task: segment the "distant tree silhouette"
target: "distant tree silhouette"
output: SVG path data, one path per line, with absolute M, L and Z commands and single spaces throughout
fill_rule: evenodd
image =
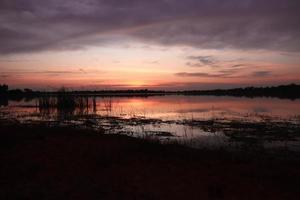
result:
M 140 89 L 142 90 L 111 90 L 79 91 L 67 91 L 66 88 L 61 88 L 60 90 L 53 92 L 46 92 L 34 91 L 27 88 L 23 90 L 20 89 L 8 90 L 8 86 L 4 84 L 5 85 L 0 85 L 0 93 L 1 97 L 6 96 L 10 99 L 18 100 L 22 100 L 23 98 L 30 99 L 42 97 L 46 96 L 55 96 L 62 101 L 58 104 L 64 107 L 75 107 L 73 106 L 79 102 L 74 103 L 74 96 L 123 96 L 121 97 L 130 96 L 137 96 L 146 97 L 151 96 L 176 94 L 181 95 L 202 95 L 225 96 L 243 96 L 252 98 L 253 97 L 274 97 L 281 98 L 296 99 L 300 98 L 300 85 L 294 84 L 284 85 L 269 87 L 252 87 L 229 89 L 203 90 L 172 91 L 156 90 Z M 83 106 L 85 104 L 80 102 Z
M 273 97 L 284 98 L 295 99 L 300 98 L 300 85 L 292 84 L 288 85 L 284 85 L 272 87 L 253 87 L 239 88 L 223 90 L 219 89 L 215 90 L 197 91 L 198 90 L 192 91 L 184 91 L 183 94 L 188 95 L 205 95 L 226 96 L 235 96 L 256 97 Z
M 28 94 L 32 94 L 33 92 L 33 90 L 31 89 L 26 88 L 25 87 L 24 92 Z
M 0 94 L 7 94 L 8 90 L 8 85 L 2 84 L 4 85 L 0 85 Z

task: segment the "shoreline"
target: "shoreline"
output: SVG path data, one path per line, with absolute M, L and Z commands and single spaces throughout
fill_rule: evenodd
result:
M 175 144 L 162 145 L 155 141 L 147 141 L 142 139 L 119 135 L 107 135 L 100 131 L 96 132 L 91 130 L 77 129 L 66 127 L 48 127 L 41 125 L 23 125 L 12 123 L 8 124 L 0 123 L 1 152 L 0 157 L 1 161 L 0 172 L 0 199 L 14 199 L 18 198 L 37 199 L 154 199 L 267 199 L 296 199 L 300 194 L 298 187 L 300 183 L 300 161 L 298 153 L 294 155 L 288 153 L 281 156 L 259 152 L 229 152 L 225 150 L 193 149 Z

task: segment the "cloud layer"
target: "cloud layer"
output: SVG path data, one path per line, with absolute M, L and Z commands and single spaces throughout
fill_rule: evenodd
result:
M 101 45 L 126 38 L 140 40 L 144 42 L 152 42 L 164 45 L 185 45 L 202 48 L 217 49 L 229 48 L 238 49 L 261 49 L 300 52 L 300 0 L 271 0 L 267 1 L 255 0 L 153 0 L 66 0 L 50 0 L 46 1 L 34 0 L 0 0 L 0 54 L 20 53 L 45 50 L 72 49 L 83 48 L 90 45 Z

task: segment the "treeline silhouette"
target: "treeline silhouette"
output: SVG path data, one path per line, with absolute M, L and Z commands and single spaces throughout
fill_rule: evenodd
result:
M 207 95 L 224 96 L 253 97 L 274 97 L 281 98 L 296 99 L 300 98 L 300 85 L 292 84 L 288 85 L 284 85 L 269 87 L 253 87 L 239 88 L 222 90 L 222 89 L 211 90 L 199 91 L 183 91 L 183 94 L 188 95 Z
M 154 90 L 143 89 L 141 90 L 106 90 L 84 91 L 70 91 L 64 90 L 64 95 L 83 96 L 118 96 L 116 97 L 125 96 L 123 97 L 135 96 L 148 97 L 146 96 L 169 95 L 175 94 L 180 95 L 207 95 L 220 96 L 259 97 L 272 97 L 292 99 L 296 99 L 300 98 L 300 85 L 294 84 L 290 84 L 288 85 L 284 85 L 269 87 L 252 87 L 229 89 L 203 90 L 174 91 Z M 1 102 L 3 99 L 20 100 L 24 98 L 27 99 L 31 99 L 44 96 L 57 96 L 61 95 L 61 90 L 55 91 L 50 92 L 50 91 L 45 92 L 43 91 L 35 91 L 27 88 L 25 89 L 17 89 L 9 90 L 9 87 L 6 85 L 0 85 L 0 92 Z

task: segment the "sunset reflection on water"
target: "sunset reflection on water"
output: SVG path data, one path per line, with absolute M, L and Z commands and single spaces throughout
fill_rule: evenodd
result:
M 200 119 L 218 118 L 253 117 L 257 115 L 261 115 L 283 119 L 298 116 L 300 113 L 300 100 L 287 100 L 272 98 L 259 98 L 225 97 L 203 96 L 181 96 L 172 95 L 168 96 L 135 97 L 104 97 L 88 98 L 91 105 L 95 102 L 95 106 L 89 106 L 85 113 L 86 114 L 108 115 L 111 116 L 129 118 L 133 117 L 156 118 L 164 120 L 179 120 L 187 118 Z M 36 107 L 37 103 L 35 99 L 28 101 L 9 101 L 9 106 L 1 109 L 15 114 L 18 113 L 38 113 L 40 110 Z M 55 115 L 56 110 L 54 109 L 51 113 Z
M 157 138 L 163 141 L 175 141 L 192 146 L 232 146 L 232 144 L 239 145 L 241 141 L 232 140 L 231 136 L 243 134 L 241 138 L 252 136 L 261 145 L 275 147 L 289 144 L 293 148 L 300 148 L 300 144 L 297 142 L 299 125 L 300 104 L 300 100 L 293 100 L 270 98 L 217 97 L 213 96 L 192 96 L 168 95 L 166 96 L 130 97 L 82 97 L 89 102 L 87 106 L 66 110 L 53 107 L 49 108 L 39 107 L 37 99 L 14 101 L 9 101 L 7 106 L 2 107 L 0 110 L 1 117 L 19 120 L 24 123 L 43 122 L 53 122 L 57 125 L 71 124 L 72 126 L 87 127 L 98 129 L 105 129 L 107 134 L 123 134 L 135 137 L 150 138 Z M 288 129 L 293 137 L 282 136 L 282 130 Z M 268 140 L 264 140 L 264 134 L 267 134 Z M 250 145 L 246 141 L 245 145 Z

